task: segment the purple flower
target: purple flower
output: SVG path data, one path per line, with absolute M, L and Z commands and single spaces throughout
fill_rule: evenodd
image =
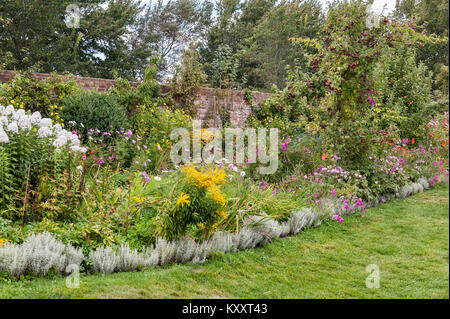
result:
M 146 183 L 148 183 L 152 180 L 151 179 L 146 172 L 147 171 L 143 171 L 142 174 Z

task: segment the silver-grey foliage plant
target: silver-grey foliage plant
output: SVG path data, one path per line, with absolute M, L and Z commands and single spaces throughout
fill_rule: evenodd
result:
M 75 265 L 79 267 L 84 258 L 82 251 L 74 247 L 69 244 L 67 245 L 56 239 L 49 232 L 45 232 L 38 234 L 31 234 L 22 244 L 18 245 L 8 243 L 0 248 L 0 272 L 7 272 L 10 276 L 19 277 L 27 272 L 40 276 L 46 276 L 53 268 L 57 274 L 64 274 L 68 265 Z

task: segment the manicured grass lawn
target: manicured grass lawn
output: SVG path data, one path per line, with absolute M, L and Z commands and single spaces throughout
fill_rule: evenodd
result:
M 0 283 L 0 298 L 449 298 L 449 185 L 441 185 L 436 188 L 403 200 L 396 200 L 369 210 L 364 218 L 359 216 L 346 217 L 344 224 L 329 221 L 317 228 L 307 230 L 294 237 L 278 240 L 262 248 L 220 256 L 201 265 L 176 265 L 133 273 L 119 273 L 105 276 L 99 275 L 82 275 L 80 289 L 65 288 L 65 278 L 48 279 L 42 278 L 24 282 Z M 366 289 L 366 267 L 369 263 L 378 265 L 381 273 L 380 289 Z

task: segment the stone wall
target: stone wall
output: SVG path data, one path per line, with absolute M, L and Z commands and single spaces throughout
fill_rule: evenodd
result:
M 221 127 L 224 121 L 228 121 L 234 126 L 244 126 L 247 118 L 252 112 L 252 105 L 250 105 L 245 97 L 244 91 L 234 90 L 223 90 L 208 88 L 199 88 L 198 95 L 194 103 L 197 107 L 197 119 L 203 120 L 203 126 Z M 74 77 L 80 88 L 88 90 L 93 89 L 103 92 L 107 91 L 110 87 L 114 85 L 115 81 L 110 79 L 106 79 L 82 77 Z M 272 95 L 269 93 L 253 92 L 252 97 L 253 107 L 259 107 L 264 100 Z M 5 82 L 13 78 L 15 74 L 15 71 L 0 71 L 0 82 Z M 35 77 L 37 81 L 47 78 L 52 75 L 45 73 L 35 73 Z M 162 94 L 166 94 L 171 90 L 170 86 L 161 85 L 161 90 Z M 134 86 L 139 84 L 138 82 L 130 82 Z

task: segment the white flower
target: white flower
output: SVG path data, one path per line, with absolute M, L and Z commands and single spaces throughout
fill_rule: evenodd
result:
M 238 170 L 239 169 L 235 166 L 233 166 L 233 171 L 237 172 Z
M 243 177 L 247 174 L 243 171 L 241 171 L 240 175 Z
M 52 120 L 49 118 L 45 118 L 41 119 L 39 123 L 39 127 L 51 127 L 52 125 Z
M 25 110 L 23 109 L 18 109 L 12 116 L 12 120 L 17 120 L 21 117 L 25 115 Z
M 154 179 L 158 181 L 161 181 L 162 180 L 161 177 L 157 176 L 155 176 Z
M 81 172 L 83 169 L 84 168 L 80 165 L 75 168 Z
M 39 124 L 41 120 L 41 118 L 42 118 L 40 113 L 36 111 L 32 114 L 30 119 L 32 124 L 35 125 L 39 125 Z
M 32 126 L 31 125 L 30 117 L 29 116 L 25 114 L 26 115 L 22 115 L 18 120 L 18 125 L 21 130 L 31 130 Z
M 48 137 L 52 136 L 52 131 L 47 127 L 41 127 L 40 129 L 39 127 L 38 133 L 37 131 L 38 136 L 42 138 L 44 137 Z
M 74 146 L 80 146 L 80 141 L 76 135 L 71 135 L 69 139 L 70 139 L 71 144 Z
M 8 124 L 8 120 L 6 116 L 0 116 L 0 127 L 4 125 L 5 126 L 9 125 Z
M 2 131 L 4 130 L 0 128 L 0 143 L 8 143 L 9 141 L 8 135 L 7 135 L 5 131 Z
M 13 132 L 14 133 L 18 133 L 18 127 L 17 122 L 14 121 L 10 123 L 7 127 L 7 131 Z
M 55 124 L 53 127 L 53 131 L 57 134 L 58 134 L 63 130 L 61 125 L 59 124 Z
M 53 146 L 56 146 L 54 147 L 59 148 L 63 146 L 67 143 L 67 139 L 65 135 L 59 135 L 55 141 L 53 142 Z
M 7 116 L 13 113 L 14 111 L 14 107 L 12 105 L 8 105 L 3 111 L 2 114 L 6 116 Z
M 78 146 L 74 145 L 76 146 L 71 146 L 70 149 L 76 153 L 85 153 L 87 150 L 87 148 Z

